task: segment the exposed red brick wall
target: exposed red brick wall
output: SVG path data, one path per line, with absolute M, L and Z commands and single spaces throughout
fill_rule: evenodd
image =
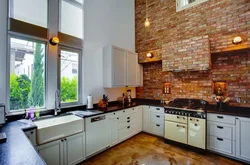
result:
M 160 62 L 150 63 L 144 64 L 144 86 L 140 88 L 137 88 L 137 94 L 136 92 L 138 98 L 159 99 L 169 100 L 173 99 L 177 97 L 192 98 L 197 98 L 204 99 L 210 102 L 213 102 L 212 98 L 213 92 L 213 82 L 222 81 L 227 83 L 227 90 L 228 96 L 232 98 L 231 104 L 238 105 L 246 106 L 250 106 L 250 51 L 245 51 L 241 52 L 237 52 L 227 53 L 214 54 L 212 57 L 212 67 L 211 71 L 182 72 L 178 73 L 168 72 L 161 72 L 162 65 Z M 162 85 L 166 82 L 171 82 L 171 94 L 162 94 Z M 242 97 L 242 103 L 239 104 L 235 102 L 236 97 Z
M 185 70 L 206 70 L 211 68 L 211 61 L 210 46 L 208 38 L 208 36 L 200 36 L 198 37 L 192 37 L 192 38 L 168 43 L 163 45 L 162 48 L 163 53 L 162 54 L 162 65 L 163 71 Z
M 212 60 L 211 71 L 190 72 L 180 73 L 162 72 L 162 62 L 144 64 L 144 88 L 137 88 L 137 97 L 155 99 L 172 99 L 176 97 L 201 98 L 212 102 L 211 96 L 213 93 L 213 81 L 226 81 L 228 85 L 227 93 L 231 98 L 241 97 L 243 101 L 240 105 L 250 106 L 250 51 L 245 51 L 241 52 L 237 51 L 232 54 L 232 50 L 234 50 L 250 48 L 250 0 L 210 0 L 188 9 L 176 13 L 176 0 L 148 0 L 148 13 L 151 24 L 148 28 L 144 28 L 145 14 L 145 0 L 135 0 L 136 36 L 136 50 L 138 53 L 140 62 L 154 61 L 154 59 L 149 60 L 145 56 L 146 52 L 157 50 L 158 54 L 155 61 L 163 59 L 159 56 L 164 53 L 163 45 L 173 42 L 177 42 L 181 40 L 187 40 L 193 37 L 208 35 Z M 171 94 L 162 95 L 162 83 L 171 81 Z M 237 46 L 232 43 L 233 38 L 239 35 L 243 38 L 243 42 Z M 228 53 L 219 53 L 226 51 Z M 163 60 L 163 65 L 165 64 Z

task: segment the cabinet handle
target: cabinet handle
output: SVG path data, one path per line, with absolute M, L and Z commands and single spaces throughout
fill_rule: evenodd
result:
M 113 113 L 114 116 L 116 113 Z
M 181 117 L 177 116 L 178 119 Z
M 184 120 L 187 118 L 183 117 Z
M 222 116 L 217 116 L 217 118 L 221 119 L 225 118 Z
M 160 108 L 156 108 L 156 110 L 160 110 Z
M 161 117 L 157 115 L 156 117 L 159 118 Z
M 119 120 L 119 117 L 116 118 Z
M 198 118 L 196 121 L 199 122 Z
M 67 139 L 63 139 L 66 141 L 67 141 Z
M 240 118 L 236 117 L 237 120 Z
M 125 109 L 123 112 L 125 113 Z
M 130 117 L 127 117 L 127 119 L 130 119 Z
M 131 126 L 126 127 L 129 129 L 130 127 Z
M 225 127 L 219 126 L 217 126 L 217 128 L 222 129 Z
M 191 121 L 194 119 L 190 118 L 190 122 Z
M 224 140 L 221 138 L 217 138 L 217 140 L 222 141 Z
M 130 120 L 128 120 L 127 123 L 130 123 Z
M 198 126 L 198 124 L 195 124 L 195 126 Z
M 181 127 L 185 128 L 185 126 L 179 125 L 177 123 L 177 127 Z
M 131 109 L 134 110 L 134 108 Z
M 61 139 L 62 142 L 65 140 Z
M 29 133 L 33 134 L 35 132 L 32 131 Z
M 160 125 L 158 124 L 155 125 L 158 127 L 160 127 Z

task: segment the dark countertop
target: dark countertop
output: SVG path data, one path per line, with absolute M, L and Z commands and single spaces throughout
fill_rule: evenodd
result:
M 207 113 L 213 113 L 220 114 L 229 115 L 243 117 L 250 117 L 250 108 L 248 107 L 243 107 L 229 106 L 224 109 L 226 110 L 220 110 L 220 111 L 216 109 L 216 105 L 210 105 L 207 111 Z
M 36 127 L 32 122 L 32 121 L 27 120 L 23 120 L 21 121 L 16 121 L 10 122 L 6 124 L 1 128 L 0 129 L 0 133 L 5 132 L 7 137 L 7 141 L 4 143 L 0 143 L 0 164 L 3 165 L 17 165 L 15 164 L 24 165 L 47 165 L 37 152 L 29 140 L 26 136 L 23 131 L 26 130 L 35 129 Z

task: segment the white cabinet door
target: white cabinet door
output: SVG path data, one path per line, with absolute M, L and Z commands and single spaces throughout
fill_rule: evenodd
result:
M 138 63 L 137 64 L 137 86 L 143 86 L 143 65 Z M 137 60 L 138 62 L 138 57 Z
M 136 133 L 138 133 L 142 131 L 142 115 L 143 111 L 142 113 L 143 109 L 143 106 L 140 106 L 136 107 Z
M 125 50 L 117 48 L 118 47 L 113 47 L 113 67 L 114 65 L 113 72 L 113 86 L 119 87 L 120 86 L 125 87 L 127 85 L 126 78 L 126 56 L 127 54 Z
M 249 141 L 250 137 L 250 118 L 248 118 L 238 117 L 236 120 L 236 156 L 237 158 L 245 160 L 250 162 L 250 145 Z
M 117 144 L 118 144 L 119 141 L 118 136 L 118 128 L 119 122 L 119 118 L 117 115 L 117 117 L 110 120 L 111 128 L 111 146 L 113 146 Z
M 56 140 L 58 141 L 51 142 L 37 147 L 37 149 L 40 154 L 45 161 L 48 165 L 63 165 L 64 163 L 64 145 L 63 140 Z
M 138 55 L 135 53 L 131 52 L 127 52 L 127 86 L 137 86 L 137 71 L 138 59 Z
M 36 143 L 36 129 L 33 130 L 27 131 L 25 131 L 25 133 L 26 135 L 34 146 L 38 145 Z
M 165 136 L 163 136 L 167 139 L 168 139 L 182 143 L 187 144 L 187 126 L 186 124 L 182 124 L 168 121 L 165 121 Z
M 64 141 L 65 155 L 65 165 L 74 165 L 84 160 L 85 160 L 85 132 L 78 134 L 65 138 L 67 139 Z
M 148 106 L 143 106 L 143 131 L 151 133 L 150 132 L 150 107 Z

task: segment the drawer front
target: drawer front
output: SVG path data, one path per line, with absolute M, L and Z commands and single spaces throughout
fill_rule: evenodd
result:
M 118 118 L 119 114 L 118 116 L 119 111 L 115 111 L 117 112 L 113 112 L 109 113 L 109 118 L 111 119 Z
M 213 136 L 208 136 L 208 149 L 224 154 L 232 156 L 235 156 L 235 141 L 233 141 L 226 139 L 220 138 Z
M 162 124 L 151 123 L 151 133 L 157 135 L 162 136 L 163 138 L 164 134 L 164 125 Z
M 118 132 L 119 142 L 123 141 L 132 136 L 135 134 L 136 126 L 137 125 L 133 124 L 132 125 L 125 127 L 124 128 L 119 130 Z
M 161 107 L 150 106 L 150 111 L 154 113 L 160 113 L 164 114 L 164 109 L 165 108 Z
M 119 120 L 119 125 L 118 129 L 122 129 L 123 128 L 131 125 L 136 123 L 136 118 L 133 118 L 129 119 L 125 121 L 121 122 Z
M 154 113 L 152 113 L 151 116 L 151 122 L 157 124 L 164 125 L 164 119 L 165 115 Z
M 183 116 L 174 115 L 170 114 L 165 114 L 165 120 L 172 121 L 172 122 L 176 122 L 180 123 L 187 124 L 187 117 Z
M 182 124 L 166 121 L 165 122 L 165 133 L 164 137 L 167 139 L 175 141 L 182 143 L 187 144 L 187 126 L 186 124 Z
M 126 109 L 127 113 L 126 111 L 127 114 L 136 113 L 136 107 L 134 107 L 132 108 Z
M 208 113 L 207 115 L 207 119 L 210 121 L 212 121 L 224 123 L 231 124 L 235 124 L 236 120 L 235 116 L 231 116 L 227 115 L 216 114 Z
M 120 117 L 122 117 L 136 112 L 136 108 L 135 107 L 133 108 L 124 109 L 119 111 L 118 110 L 119 116 Z
M 218 137 L 230 140 L 235 140 L 235 125 L 226 124 L 217 122 L 208 122 L 207 133 L 209 135 Z
M 121 117 L 119 117 L 119 122 L 124 122 L 128 120 L 131 120 L 132 118 L 136 118 L 136 114 L 131 114 Z

